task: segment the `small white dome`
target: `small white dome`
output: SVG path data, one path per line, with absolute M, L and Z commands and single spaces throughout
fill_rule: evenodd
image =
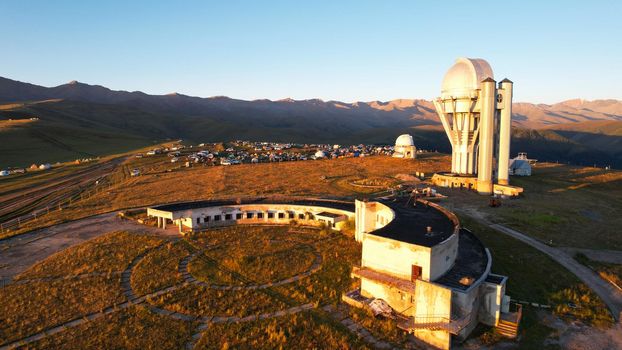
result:
M 413 138 L 411 135 L 407 134 L 402 134 L 396 139 L 395 146 L 414 146 L 414 143 Z
M 325 157 L 325 152 L 320 150 L 319 150 L 315 153 L 315 157 L 317 158 L 321 158 Z
M 446 73 L 443 80 L 441 90 L 441 96 L 443 99 L 453 97 L 457 98 L 462 97 L 472 97 L 476 96 L 475 90 L 479 89 L 481 81 L 487 78 L 494 78 L 493 72 L 491 67 L 485 59 L 458 58 L 453 66 Z

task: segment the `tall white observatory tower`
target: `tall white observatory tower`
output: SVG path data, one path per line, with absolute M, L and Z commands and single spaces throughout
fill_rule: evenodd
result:
M 495 135 L 499 141 L 496 154 L 498 160 L 497 175 L 500 192 L 511 192 L 508 175 L 510 143 L 512 97 L 513 82 L 506 79 L 496 84 L 491 66 L 484 59 L 458 58 L 455 63 L 447 72 L 442 82 L 441 95 L 434 102 L 436 109 L 452 147 L 452 163 L 451 174 L 439 174 L 435 180 L 439 185 L 469 187 L 483 194 L 490 194 L 497 190 L 493 177 L 495 148 Z

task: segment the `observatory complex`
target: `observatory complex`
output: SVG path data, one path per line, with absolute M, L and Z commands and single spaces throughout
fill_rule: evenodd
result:
M 354 267 L 351 276 L 360 280 L 360 287 L 343 295 L 345 303 L 368 309 L 373 301 L 380 299 L 392 309 L 391 313 L 397 318 L 398 326 L 421 340 L 438 348 L 449 349 L 453 341 L 463 341 L 479 323 L 497 327 L 504 334 L 515 337 L 520 317 L 520 310 L 511 310 L 509 297 L 505 295 L 507 277 L 491 273 L 492 259 L 489 252 L 473 233 L 462 228 L 455 214 L 434 203 L 405 197 L 392 197 L 378 200 L 337 201 L 320 199 L 294 200 L 281 199 L 277 201 L 261 198 L 245 200 L 217 200 L 169 204 L 148 208 L 147 215 L 157 218 L 158 227 L 166 227 L 167 223 L 178 227 L 181 233 L 196 232 L 220 226 L 247 224 L 289 225 L 292 220 L 304 226 L 327 226 L 339 231 L 354 223 L 354 239 L 362 244 L 361 265 Z
M 502 80 L 499 84 L 495 82 L 491 66 L 484 59 L 459 58 L 446 74 L 442 82 L 441 96 L 434 100 L 435 107 L 452 148 L 452 172 L 435 174 L 432 180 L 437 186 L 468 188 L 483 194 L 501 194 L 515 196 L 522 192 L 522 188 L 509 186 L 509 163 L 513 83 L 507 79 Z M 497 183 L 494 183 L 495 171 Z
M 397 326 L 436 348 L 449 349 L 454 342 L 465 340 L 479 323 L 496 327 L 503 336 L 516 337 L 522 308 L 511 303 L 506 291 L 507 277 L 491 273 L 492 255 L 473 233 L 461 227 L 459 220 L 453 213 L 431 201 L 398 195 L 370 200 L 341 201 L 318 199 L 289 199 L 272 200 L 264 198 L 178 203 L 147 208 L 148 216 L 157 218 L 158 227 L 176 225 L 181 233 L 197 232 L 214 227 L 243 224 L 289 224 L 293 222 L 300 225 L 329 227 L 338 231 L 354 226 L 354 239 L 362 244 L 361 263 L 353 268 L 351 276 L 361 281 L 359 287 L 342 295 L 342 300 L 354 306 L 375 310 L 378 306 L 397 320 Z M 459 58 L 443 79 L 441 95 L 434 103 L 452 147 L 452 171 L 434 175 L 433 180 L 437 185 L 472 189 L 484 194 L 498 193 L 517 196 L 523 189 L 510 186 L 508 178 L 512 91 L 513 83 L 506 79 L 496 85 L 490 65 L 482 59 Z M 411 136 L 406 134 L 397 137 L 394 157 L 415 158 L 416 150 Z M 318 151 L 317 158 L 325 156 L 324 151 Z M 495 175 L 495 155 L 499 164 Z

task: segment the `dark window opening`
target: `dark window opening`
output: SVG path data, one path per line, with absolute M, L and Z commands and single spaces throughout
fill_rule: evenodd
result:
M 225 220 L 232 220 L 232 214 L 225 214 Z
M 236 220 L 239 220 L 243 218 L 243 217 L 242 213 L 236 213 Z
M 411 281 L 415 281 L 421 276 L 422 272 L 422 267 L 417 265 L 412 265 L 412 270 Z
M 254 215 L 252 214 L 254 213 L 248 212 L 246 214 L 246 218 L 248 219 L 252 219 Z
M 257 217 L 258 219 L 262 219 L 264 216 L 264 214 L 262 213 L 257 213 Z
M 274 213 L 272 212 L 268 212 L 268 217 L 269 219 L 273 219 L 274 217 Z
M 301 213 L 302 214 L 298 214 L 299 219 L 304 220 L 305 219 L 305 215 Z
M 278 217 L 279 219 L 283 219 L 285 218 L 285 214 L 281 212 L 279 214 L 278 212 Z
M 290 219 L 294 219 L 295 218 L 295 214 L 292 212 L 291 211 L 288 215 L 289 220 Z
M 215 215 L 214 217 L 214 221 L 220 221 L 221 219 L 221 215 Z

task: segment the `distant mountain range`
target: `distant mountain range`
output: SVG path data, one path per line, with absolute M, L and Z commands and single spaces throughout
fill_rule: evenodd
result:
M 449 151 L 449 146 L 431 101 L 416 99 L 346 103 L 337 101 L 307 100 L 258 100 L 248 101 L 222 97 L 199 98 L 180 94 L 150 95 L 140 92 L 114 91 L 102 86 L 85 84 L 76 81 L 50 88 L 21 82 L 0 77 L 0 119 L 38 117 L 39 121 L 9 128 L 0 128 L 0 140 L 5 139 L 13 142 L 0 142 L 0 166 L 21 164 L 27 159 L 39 158 L 50 161 L 122 150 L 170 138 L 181 138 L 196 142 L 224 141 L 238 139 L 289 141 L 293 142 L 368 143 L 391 143 L 399 133 L 411 132 L 420 148 Z M 622 164 L 622 101 L 614 100 L 585 101 L 576 99 L 551 105 L 524 103 L 515 103 L 513 107 L 513 124 L 515 128 L 512 152 L 526 151 L 536 158 L 584 163 L 601 163 Z

